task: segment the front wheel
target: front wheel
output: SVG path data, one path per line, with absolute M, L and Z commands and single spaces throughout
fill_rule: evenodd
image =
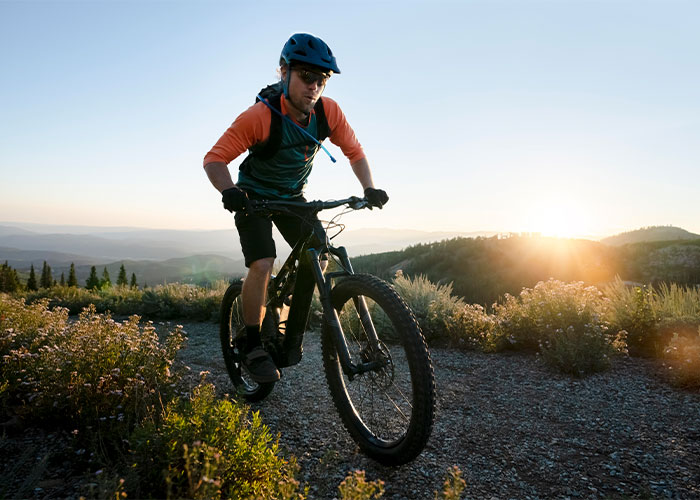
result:
M 241 362 L 242 354 L 241 350 L 245 337 L 245 326 L 243 319 L 241 295 L 242 282 L 231 284 L 225 292 L 220 311 L 220 337 L 225 364 L 230 378 L 239 396 L 250 402 L 261 401 L 273 390 L 274 383 L 265 383 L 259 384 L 254 382 Z M 262 329 L 266 326 L 265 321 L 272 321 L 267 314 Z
M 338 356 L 333 328 L 324 320 L 322 342 L 324 368 L 332 397 L 345 426 L 364 453 L 383 464 L 398 465 L 411 461 L 422 451 L 430 435 L 434 418 L 435 388 L 433 369 L 429 352 L 417 321 L 410 309 L 390 285 L 372 275 L 353 275 L 342 280 L 332 290 L 332 303 L 338 314 L 343 332 L 354 364 L 378 362 L 378 367 L 350 378 L 344 373 Z M 373 341 L 367 317 L 361 319 L 358 309 L 359 297 L 364 297 L 375 329 L 379 336 L 379 341 Z

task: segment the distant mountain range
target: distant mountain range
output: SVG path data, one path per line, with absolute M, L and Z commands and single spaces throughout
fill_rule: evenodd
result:
M 98 275 L 105 266 L 115 282 L 119 268 L 123 262 L 129 276 L 134 272 L 140 285 L 146 282 L 151 285 L 175 281 L 196 283 L 228 278 L 246 273 L 235 227 L 228 230 L 197 231 L 193 230 L 159 230 L 119 227 L 65 226 L 0 222 L 0 263 L 5 261 L 20 272 L 27 272 L 32 263 L 38 271 L 45 260 L 52 268 L 54 277 L 58 279 L 62 271 L 67 274 L 71 262 L 75 264 L 80 284 L 84 283 L 92 265 L 98 266 Z M 345 246 L 351 256 L 375 254 L 398 250 L 421 243 L 428 243 L 459 237 L 495 236 L 498 232 L 434 232 L 414 230 L 379 229 L 361 229 L 341 232 L 333 241 L 337 246 Z M 615 246 L 646 241 L 664 241 L 696 239 L 700 236 L 676 227 L 667 226 L 643 228 L 603 239 L 600 243 Z M 276 240 L 279 258 L 285 257 L 290 248 L 277 233 Z
M 602 239 L 601 243 L 613 246 L 618 246 L 635 243 L 665 241 L 688 240 L 700 239 L 700 235 L 692 233 L 680 228 L 672 226 L 651 226 L 623 233 L 617 235 Z
M 155 230 L 123 227 L 115 228 L 76 226 L 62 226 L 0 222 L 0 262 L 8 261 L 9 265 L 21 271 L 28 271 L 31 264 L 40 269 L 44 260 L 52 267 L 54 278 L 58 279 L 61 272 L 67 272 L 71 263 L 75 264 L 79 281 L 83 284 L 92 265 L 98 266 L 100 274 L 105 266 L 114 281 L 122 262 L 130 276 L 133 271 L 139 282 L 153 284 L 176 281 L 191 282 L 208 281 L 246 273 L 236 229 L 205 231 L 183 230 Z M 366 229 L 343 232 L 333 240 L 336 245 L 345 245 L 351 255 L 368 254 L 401 249 L 414 244 L 431 242 L 454 237 L 491 236 L 489 232 L 470 233 L 383 229 Z M 276 234 L 278 257 L 284 257 L 290 249 L 280 235 Z

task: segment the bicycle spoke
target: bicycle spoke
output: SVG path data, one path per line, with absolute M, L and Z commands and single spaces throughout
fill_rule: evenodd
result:
M 356 362 L 367 362 L 384 358 L 385 365 L 378 369 L 358 375 L 351 381 L 346 378 L 345 383 L 354 407 L 367 428 L 380 439 L 391 441 L 399 439 L 405 434 L 410 423 L 413 406 L 409 384 L 408 391 L 397 383 L 396 377 L 407 380 L 410 384 L 410 370 L 401 345 L 395 346 L 394 352 L 389 352 L 389 347 L 382 344 L 379 353 L 372 345 L 366 323 L 362 321 L 362 317 L 356 306 L 358 298 L 347 302 L 339 314 L 348 343 L 352 359 Z M 373 318 L 380 317 L 381 311 L 371 299 L 365 297 L 368 309 Z M 392 331 L 394 326 L 385 324 L 383 334 L 390 338 L 395 337 Z

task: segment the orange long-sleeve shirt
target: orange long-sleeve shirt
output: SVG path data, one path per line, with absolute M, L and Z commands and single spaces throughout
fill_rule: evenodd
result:
M 204 166 L 212 162 L 223 162 L 227 164 L 245 152 L 252 146 L 266 140 L 270 134 L 271 115 L 272 111 L 262 102 L 257 102 L 238 116 L 234 122 L 205 156 L 203 162 Z M 330 98 L 324 96 L 322 99 L 324 110 L 330 131 L 329 140 L 339 148 L 352 164 L 366 156 L 353 131 L 338 104 Z M 281 97 L 281 110 L 283 114 L 287 114 L 285 98 Z

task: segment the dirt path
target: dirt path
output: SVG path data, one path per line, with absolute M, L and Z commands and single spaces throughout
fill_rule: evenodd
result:
M 365 469 L 368 479 L 384 479 L 386 486 L 385 499 L 430 499 L 441 485 L 448 467 L 458 465 L 467 483 L 466 498 L 700 498 L 700 394 L 675 390 L 659 379 L 655 363 L 636 359 L 621 359 L 606 373 L 578 380 L 552 373 L 531 356 L 483 354 L 436 349 L 432 350 L 438 393 L 438 405 L 435 426 L 426 450 L 413 463 L 395 468 L 384 467 L 361 455 L 341 424 L 330 399 L 321 364 L 319 334 L 312 332 L 305 338 L 304 357 L 300 365 L 284 370 L 282 379 L 267 400 L 253 406 L 275 433 L 280 433 L 280 442 L 285 454 L 297 456 L 301 469 L 298 479 L 310 485 L 310 498 L 333 498 L 342 479 L 352 470 Z M 217 325 L 209 323 L 189 323 L 184 325 L 190 341 L 182 356 L 195 374 L 204 369 L 221 392 L 233 392 L 219 351 Z

